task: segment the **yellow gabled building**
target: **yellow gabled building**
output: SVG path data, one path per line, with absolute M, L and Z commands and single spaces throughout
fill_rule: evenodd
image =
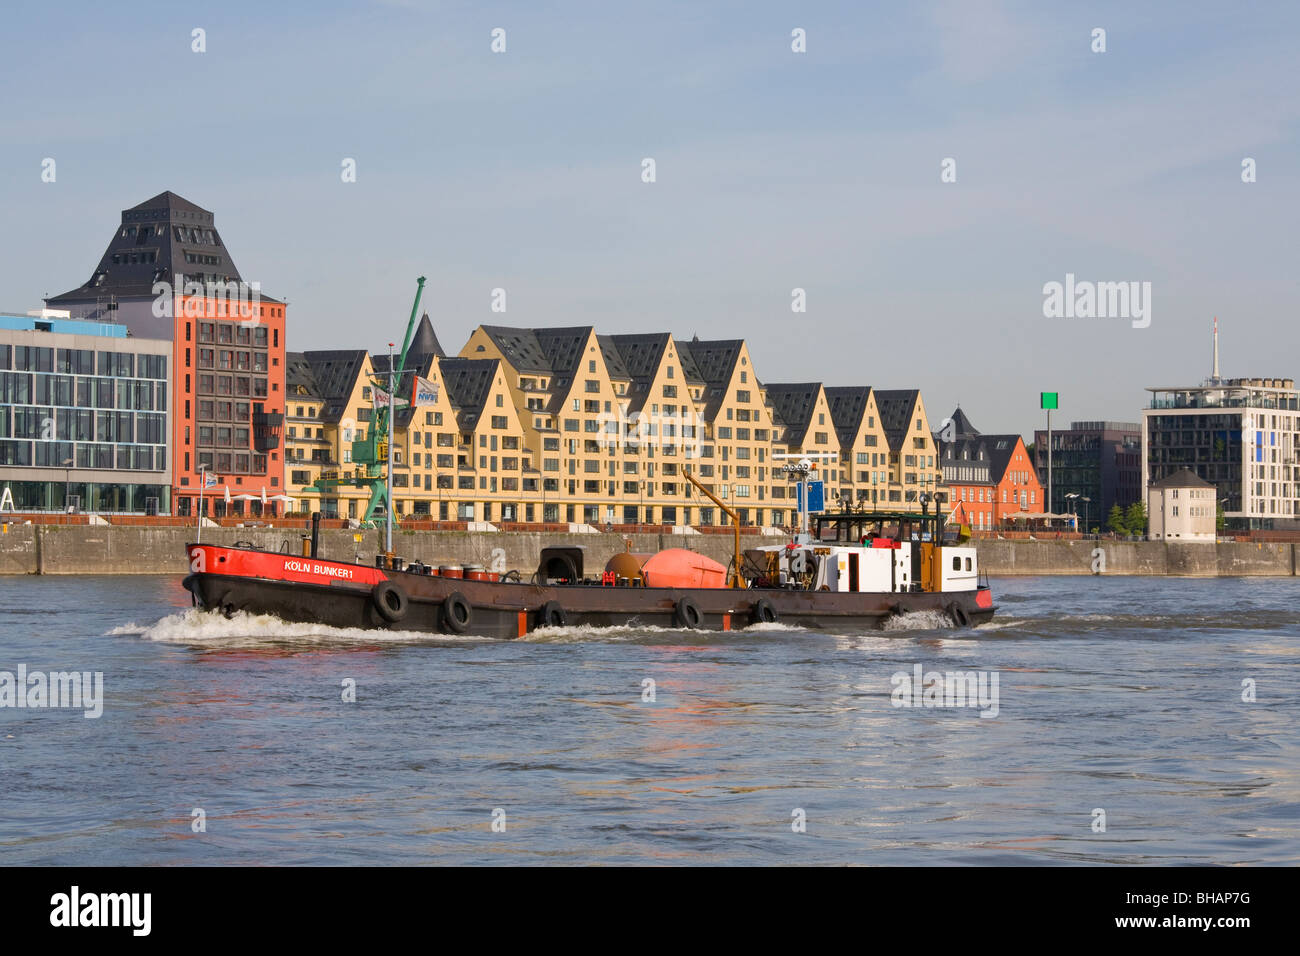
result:
M 920 511 L 922 494 L 931 494 L 942 489 L 941 464 L 920 391 L 916 389 L 904 390 L 877 390 L 874 394 L 889 446 L 889 470 L 884 507 Z
M 524 479 L 536 478 L 522 425 L 511 398 L 508 369 L 497 359 L 445 358 L 437 364 L 455 412 L 456 435 L 454 488 L 440 488 L 435 481 L 437 517 L 447 514 L 449 520 L 498 524 L 527 521 L 534 494 L 524 490 Z M 436 432 L 441 442 L 445 432 Z
M 460 352 L 466 358 L 492 358 L 501 362 L 511 401 L 524 434 L 524 441 L 538 473 L 525 481 L 531 497 L 520 520 L 596 525 L 615 521 L 621 475 L 621 457 L 618 436 L 619 405 L 628 382 L 614 383 L 594 327 L 528 329 L 480 325 Z
M 779 471 L 781 461 L 773 461 L 772 452 L 785 449 L 776 439 L 772 415 L 764 400 L 764 393 L 754 371 L 747 343 L 742 339 L 701 341 L 697 338 L 678 344 L 688 378 L 692 381 L 692 394 L 702 426 L 699 461 L 694 464 L 697 479 L 739 513 L 743 524 L 754 526 L 781 526 L 789 523 L 794 504 L 789 483 Z M 728 520 L 705 499 L 695 519 L 701 525 L 727 524 Z
M 775 419 L 781 427 L 781 442 L 784 453 L 798 457 L 811 455 L 819 478 L 824 482 L 824 499 L 827 510 L 838 510 L 841 495 L 840 474 L 840 443 L 825 388 L 821 383 L 769 383 L 764 386 L 766 400 Z M 791 501 L 791 509 L 797 506 Z M 828 455 L 834 458 L 819 457 Z
M 869 386 L 829 387 L 825 389 L 840 448 L 840 460 L 837 471 L 842 496 L 850 501 L 854 507 L 889 507 L 888 485 L 890 470 L 890 448 L 873 389 Z

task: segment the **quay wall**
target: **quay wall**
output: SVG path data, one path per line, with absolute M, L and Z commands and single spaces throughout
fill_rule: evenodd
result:
M 991 575 L 1049 575 L 1094 574 L 1209 576 L 1295 576 L 1300 544 L 1264 542 L 1224 542 L 1209 544 L 1092 540 L 1053 540 L 1049 541 L 981 539 L 976 542 L 982 570 Z M 194 538 L 194 528 L 134 526 L 24 525 L 9 523 L 0 534 L 0 574 L 182 574 L 187 570 L 183 547 Z M 631 539 L 633 551 L 648 552 L 670 547 L 687 547 L 726 563 L 731 559 L 731 535 L 609 534 L 565 534 L 534 532 L 397 531 L 394 536 L 394 551 L 407 561 L 419 560 L 429 564 L 471 564 L 529 572 L 536 568 L 542 548 L 549 545 L 575 545 L 585 547 L 587 572 L 597 571 Z M 320 557 L 371 563 L 382 546 L 382 530 L 322 530 Z M 301 555 L 301 531 L 284 529 L 209 528 L 202 533 L 206 542 L 231 545 L 241 541 L 294 555 Z M 780 542 L 780 538 L 746 536 L 741 547 L 752 547 Z

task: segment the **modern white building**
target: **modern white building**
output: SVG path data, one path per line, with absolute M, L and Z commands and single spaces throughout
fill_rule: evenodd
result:
M 1150 405 L 1143 411 L 1142 444 L 1142 487 L 1145 500 L 1152 486 L 1185 468 L 1214 487 L 1229 530 L 1269 529 L 1286 530 L 1300 528 L 1300 395 L 1292 378 L 1220 378 L 1219 373 L 1217 320 L 1215 320 L 1212 375 L 1199 386 L 1147 388 L 1152 394 Z
M 1142 456 L 1144 490 L 1186 468 L 1213 486 L 1224 509 L 1228 529 L 1290 529 L 1300 523 L 1300 396 L 1293 379 L 1214 379 L 1198 387 L 1149 388 L 1153 401 L 1143 413 Z
M 1148 489 L 1147 505 L 1149 520 L 1148 539 L 1154 541 L 1214 542 L 1216 538 L 1217 500 L 1215 487 L 1187 469 L 1181 469 L 1167 477 L 1151 484 Z

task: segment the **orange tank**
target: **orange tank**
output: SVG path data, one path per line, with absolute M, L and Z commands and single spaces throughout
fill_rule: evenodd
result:
M 651 556 L 642 563 L 641 569 L 646 586 L 664 588 L 721 588 L 726 586 L 726 566 L 706 556 L 686 549 L 675 548 L 665 550 Z

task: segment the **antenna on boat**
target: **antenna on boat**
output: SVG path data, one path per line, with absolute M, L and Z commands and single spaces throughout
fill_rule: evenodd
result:
M 803 484 L 803 495 L 796 495 L 799 512 L 799 524 L 796 542 L 800 544 L 808 544 L 811 540 L 809 533 L 809 478 L 817 469 L 817 461 L 833 463 L 838 461 L 838 452 L 814 452 L 798 454 L 776 453 L 771 455 L 772 459 L 790 460 L 797 459 L 796 463 L 783 465 L 780 470 L 790 477 Z

